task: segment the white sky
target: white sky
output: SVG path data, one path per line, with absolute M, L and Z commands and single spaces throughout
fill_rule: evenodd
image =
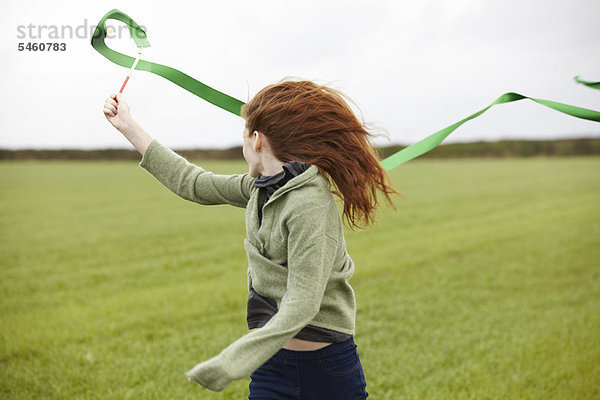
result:
M 145 50 L 143 59 L 172 66 L 223 92 L 245 101 L 262 87 L 289 75 L 329 83 L 348 94 L 359 106 L 366 120 L 384 128 L 391 139 L 377 138 L 376 144 L 412 143 L 483 108 L 507 91 L 600 110 L 600 92 L 575 83 L 572 76 L 600 81 L 600 28 L 596 19 L 600 12 L 600 0 L 532 0 L 328 1 L 324 0 L 284 1 L 126 1 L 110 2 L 4 0 L 0 23 L 0 148 L 133 148 L 106 120 L 101 110 L 106 96 L 118 90 L 128 70 L 109 62 L 90 46 L 90 28 L 109 10 L 117 7 L 146 28 L 151 47 Z M 211 105 L 158 76 L 137 70 L 124 91 L 136 120 L 155 138 L 173 148 L 224 148 L 241 145 L 243 120 Z M 521 138 L 600 137 L 600 124 L 564 115 L 527 100 L 498 106 L 455 131 L 445 142 Z M 47 39 L 47 30 L 43 38 L 17 38 L 17 25 L 88 26 L 85 38 Z M 66 52 L 18 52 L 18 42 L 66 42 Z M 108 42 L 112 48 L 136 55 L 133 41 L 127 36 Z

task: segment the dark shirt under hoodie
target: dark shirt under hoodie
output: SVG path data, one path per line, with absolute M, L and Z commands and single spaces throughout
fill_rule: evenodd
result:
M 278 189 L 282 187 L 291 179 L 301 174 L 311 166 L 305 162 L 297 161 L 289 161 L 282 166 L 283 170 L 276 174 L 271 176 L 261 176 L 255 179 L 254 186 L 262 190 L 261 196 L 262 200 L 259 204 L 258 210 L 259 224 L 262 223 L 262 209 L 269 199 Z M 275 300 L 258 294 L 253 288 L 250 288 L 247 303 L 247 323 L 249 329 L 259 328 L 265 325 L 277 312 L 277 304 Z M 348 339 L 351 335 L 320 327 L 307 325 L 295 336 L 296 338 L 309 341 L 324 342 L 342 342 Z

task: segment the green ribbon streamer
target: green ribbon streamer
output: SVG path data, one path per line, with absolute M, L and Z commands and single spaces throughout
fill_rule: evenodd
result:
M 583 84 L 591 88 L 595 89 L 600 90 L 600 81 L 596 82 L 587 81 L 579 79 L 579 76 L 575 76 L 574 79 L 577 83 Z
M 579 118 L 600 122 L 600 112 L 548 100 L 539 99 L 522 95 L 514 92 L 504 93 L 491 104 L 485 108 L 433 134 L 410 146 L 403 149 L 381 161 L 382 166 L 388 171 L 393 169 L 405 162 L 424 154 L 437 146 L 450 134 L 464 123 L 482 114 L 494 105 L 499 104 L 528 99 L 560 112 Z
M 528 99 L 560 112 L 579 118 L 593 121 L 600 122 L 600 112 L 557 102 L 529 97 L 513 92 L 509 92 L 502 95 L 487 107 L 425 138 L 420 141 L 397 152 L 381 161 L 383 168 L 388 171 L 431 150 L 437 146 L 449 135 L 464 123 L 482 114 L 494 105 Z M 236 115 L 241 116 L 241 108 L 244 104 L 243 102 L 216 90 L 173 68 L 159 64 L 140 60 L 135 70 L 143 70 L 159 75 L 211 103 Z M 94 49 L 114 63 L 130 69 L 133 64 L 134 58 L 115 51 L 107 47 L 104 41 L 107 35 L 106 22 L 109 19 L 119 20 L 127 25 L 134 41 L 138 47 L 146 47 L 150 46 L 145 33 L 141 27 L 128 16 L 117 9 L 112 9 L 99 22 L 94 32 L 91 43 Z M 584 81 L 575 76 L 576 81 L 591 88 L 600 89 L 600 82 Z
M 170 67 L 156 63 L 140 60 L 135 69 L 147 71 L 160 76 L 172 82 L 211 103 L 236 115 L 241 116 L 241 108 L 245 103 L 216 90 L 204 84 L 184 73 L 180 71 Z M 105 43 L 105 39 L 107 35 L 106 22 L 109 19 L 119 20 L 127 25 L 134 41 L 138 47 L 146 47 L 150 46 L 145 33 L 141 27 L 127 15 L 117 9 L 113 9 L 106 14 L 99 22 L 93 34 L 91 42 L 92 47 L 105 57 L 114 63 L 127 68 L 131 68 L 135 59 L 131 57 L 110 49 Z

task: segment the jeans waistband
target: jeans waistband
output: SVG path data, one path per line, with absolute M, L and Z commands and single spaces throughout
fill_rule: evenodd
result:
M 319 359 L 323 358 L 331 354 L 343 351 L 344 350 L 349 347 L 357 348 L 353 337 L 351 337 L 343 342 L 330 344 L 320 349 L 309 351 L 299 351 L 291 350 L 283 348 L 279 350 L 275 355 L 288 359 L 302 360 Z

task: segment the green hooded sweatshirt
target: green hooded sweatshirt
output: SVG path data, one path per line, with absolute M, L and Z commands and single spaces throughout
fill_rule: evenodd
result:
M 254 186 L 254 178 L 248 174 L 220 175 L 202 169 L 161 144 L 154 139 L 145 152 L 139 165 L 150 173 L 163 185 L 182 198 L 205 205 L 229 204 L 245 208 L 247 236 L 244 243 L 248 259 L 247 279 L 249 288 L 276 301 L 278 312 L 262 327 L 251 331 L 228 346 L 218 355 L 197 365 L 186 373 L 189 379 L 211 390 L 220 391 L 234 380 L 247 377 L 271 357 L 308 324 L 353 335 L 355 326 L 355 295 L 348 281 L 354 270 L 354 263 L 346 250 L 341 217 L 328 184 L 315 165 L 286 182 L 284 186 L 276 190 L 263 207 L 262 225 L 258 220 L 259 188 Z

